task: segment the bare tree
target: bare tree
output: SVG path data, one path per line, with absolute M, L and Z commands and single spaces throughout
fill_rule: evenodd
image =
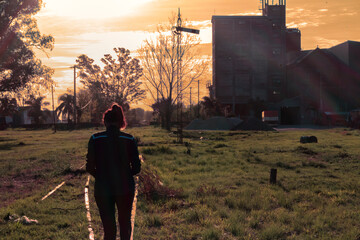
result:
M 160 24 L 157 29 L 155 38 L 151 39 L 145 40 L 142 46 L 138 51 L 139 56 L 143 69 L 143 76 L 145 85 L 149 94 L 154 102 L 152 106 L 154 110 L 159 113 L 162 120 L 162 126 L 169 130 L 171 126 L 171 117 L 177 103 L 178 99 L 184 92 L 195 80 L 200 78 L 206 71 L 208 66 L 208 60 L 199 55 L 197 46 L 200 44 L 200 37 L 185 33 L 181 35 L 181 47 L 178 55 L 178 42 L 177 35 L 172 32 L 172 27 L 176 25 L 176 17 L 174 14 L 166 24 Z M 183 23 L 183 27 L 189 24 Z M 179 59 L 183 60 L 178 64 Z M 181 82 L 177 82 L 179 78 Z

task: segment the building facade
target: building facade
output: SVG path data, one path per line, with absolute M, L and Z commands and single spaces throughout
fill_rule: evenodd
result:
M 214 93 L 214 97 L 224 104 L 232 105 L 234 112 L 251 101 L 256 99 L 265 101 L 276 102 L 283 98 L 285 85 L 287 54 L 294 51 L 300 51 L 300 31 L 297 29 L 286 29 L 286 6 L 284 1 L 280 0 L 276 5 L 270 5 L 268 1 L 263 1 L 262 16 L 212 16 L 213 36 L 213 82 L 212 89 Z
M 276 1 L 262 0 L 262 16 L 212 16 L 213 38 L 213 79 L 212 84 L 209 88 L 214 98 L 224 105 L 231 105 L 233 113 L 244 116 L 252 115 L 251 110 L 251 104 L 261 102 L 265 103 L 262 110 L 278 110 L 284 123 L 303 123 L 314 122 L 322 112 L 343 112 L 360 107 L 360 98 L 358 94 L 360 90 L 360 42 L 348 41 L 328 49 L 317 49 L 305 51 L 301 51 L 301 33 L 299 29 L 286 28 L 286 1 L 280 0 Z

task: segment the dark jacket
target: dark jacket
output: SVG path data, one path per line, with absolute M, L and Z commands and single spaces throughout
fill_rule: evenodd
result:
M 134 191 L 135 185 L 133 175 L 134 175 L 140 172 L 141 165 L 137 145 L 133 136 L 122 132 L 114 127 L 109 127 L 106 131 L 98 133 L 92 135 L 89 141 L 87 159 L 86 170 L 95 177 L 95 195 L 124 195 Z

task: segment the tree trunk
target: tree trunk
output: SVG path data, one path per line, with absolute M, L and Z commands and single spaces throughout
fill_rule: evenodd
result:
M 166 130 L 170 131 L 171 129 L 171 117 L 172 115 L 171 102 L 166 104 L 165 113 L 165 126 Z

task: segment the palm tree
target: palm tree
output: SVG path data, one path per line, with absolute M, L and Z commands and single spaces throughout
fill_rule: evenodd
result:
M 51 104 L 48 102 L 42 102 L 44 98 L 43 96 L 37 97 L 31 95 L 29 100 L 26 103 L 30 105 L 30 109 L 28 113 L 28 116 L 33 118 L 34 121 L 37 125 L 42 123 L 46 121 L 46 118 L 50 116 L 51 114 L 49 110 L 41 111 L 42 105 L 46 105 L 44 106 Z
M 61 114 L 63 117 L 67 117 L 68 123 L 72 122 L 71 121 L 70 116 L 73 115 L 74 111 L 74 96 L 68 93 L 65 93 L 59 97 L 59 101 L 61 101 L 61 103 L 56 109 L 57 114 L 58 118 Z

